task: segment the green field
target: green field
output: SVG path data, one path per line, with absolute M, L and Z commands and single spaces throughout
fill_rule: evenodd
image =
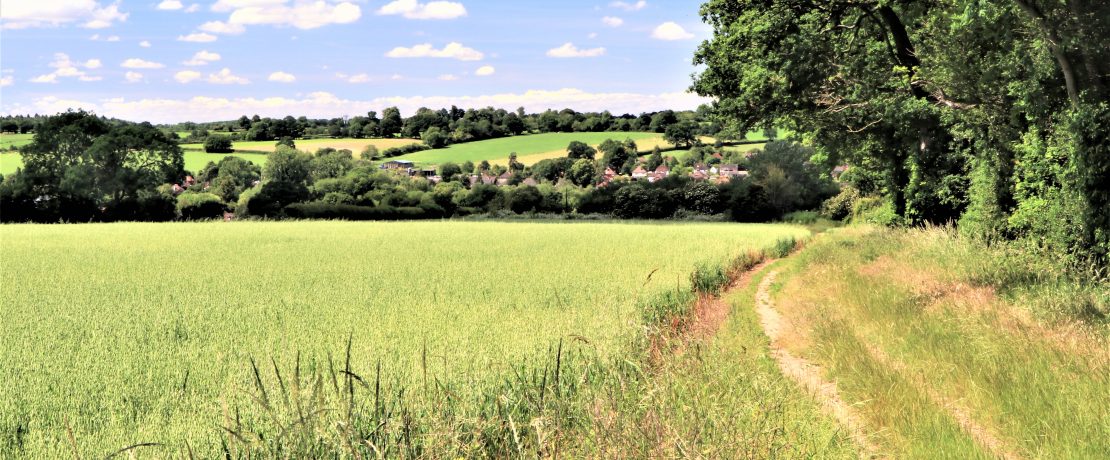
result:
M 71 427 L 82 458 L 99 458 L 137 441 L 167 443 L 161 455 L 182 451 L 186 438 L 203 459 L 217 454 L 227 411 L 251 419 L 249 357 L 289 369 L 300 352 L 303 366 L 320 369 L 330 351 L 340 359 L 347 336 L 352 337 L 351 367 L 365 371 L 382 362 L 383 372 L 409 384 L 419 381 L 420 369 L 430 369 L 437 384 L 457 385 L 451 393 L 464 403 L 517 363 L 546 352 L 562 338 L 579 337 L 604 356 L 613 353 L 640 328 L 638 301 L 689 285 L 689 273 L 698 263 L 721 263 L 749 249 L 768 246 L 781 237 L 805 237 L 807 230 L 785 225 L 602 223 L 518 223 L 453 221 L 397 223 L 286 222 L 51 225 L 7 225 L 0 227 L 4 263 L 0 277 L 0 301 L 5 307 L 0 336 L 0 448 L 19 431 L 26 457 L 73 457 L 66 426 Z
M 294 142 L 298 149 L 312 153 L 321 148 L 348 149 L 357 157 L 366 146 L 373 145 L 380 150 L 407 145 L 421 142 L 414 139 L 385 139 L 323 138 L 321 139 L 299 139 Z M 233 149 L 237 151 L 252 152 L 273 152 L 276 148 L 276 141 L 239 141 L 233 143 Z M 203 144 L 182 144 L 182 148 L 187 151 L 203 151 Z
M 453 145 L 447 148 L 423 151 L 401 156 L 395 159 L 412 161 L 419 164 L 437 164 L 449 161 L 459 163 L 470 161 L 476 163 L 486 160 L 492 163 L 506 163 L 510 153 L 516 152 L 521 163 L 529 165 L 543 159 L 565 156 L 567 147 L 571 141 L 580 141 L 595 146 L 607 139 L 622 140 L 630 138 L 638 142 L 651 139 L 661 139 L 661 135 L 656 133 L 628 132 L 602 132 L 598 133 L 547 133 L 495 139 Z
M 202 169 L 209 162 L 218 162 L 223 158 L 227 156 L 236 156 L 247 160 L 259 165 L 265 165 L 267 158 L 267 154 L 255 153 L 212 154 L 201 151 L 188 150 L 184 152 L 185 169 L 194 173 Z M 7 175 L 13 173 L 24 165 L 20 153 L 0 153 L 0 174 Z
M 0 150 L 8 150 L 13 147 L 21 147 L 30 143 L 33 138 L 33 134 L 0 134 Z

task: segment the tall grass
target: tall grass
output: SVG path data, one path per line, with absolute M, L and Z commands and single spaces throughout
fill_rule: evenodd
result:
M 1054 264 L 962 240 L 946 229 L 891 231 L 856 228 L 822 238 L 793 260 L 777 301 L 785 316 L 796 322 L 794 350 L 819 364 L 849 402 L 855 402 L 892 456 L 902 458 L 983 458 L 995 456 L 997 448 L 1020 457 L 1053 458 L 1100 458 L 1110 451 L 1110 365 L 1105 324 L 1099 314 L 1085 314 L 1087 310 L 1106 311 L 1098 290 L 1107 288 L 1098 281 L 1069 279 L 1064 275 L 1044 272 Z M 977 431 L 998 438 L 1002 447 L 991 447 Z
M 161 443 L 136 449 L 208 458 L 227 450 L 265 455 L 277 449 L 321 449 L 353 435 L 377 437 L 368 450 L 388 448 L 397 455 L 422 456 L 429 452 L 504 452 L 517 448 L 553 449 L 566 443 L 565 432 L 587 418 L 577 388 L 604 377 L 616 383 L 634 381 L 635 365 L 601 366 L 642 340 L 644 316 L 638 306 L 660 295 L 691 296 L 690 272 L 698 263 L 723 262 L 787 236 L 799 238 L 807 233 L 798 227 L 695 224 L 432 222 L 387 223 L 301 222 L 130 224 L 51 226 L 21 225 L 0 227 L 0 291 L 5 319 L 0 325 L 0 422 L 0 457 L 71 457 L 70 431 L 82 457 L 101 457 L 134 443 Z M 276 439 L 296 439 L 288 446 Z

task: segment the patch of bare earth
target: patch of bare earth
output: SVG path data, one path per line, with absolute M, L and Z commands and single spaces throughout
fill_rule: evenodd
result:
M 800 385 L 812 394 L 825 411 L 835 417 L 847 430 L 849 435 L 861 449 L 864 458 L 875 458 L 880 456 L 878 447 L 871 442 L 868 433 L 864 430 L 865 422 L 840 396 L 835 383 L 824 381 L 819 367 L 805 359 L 791 354 L 782 343 L 791 326 L 785 318 L 780 315 L 774 307 L 770 288 L 776 277 L 778 272 L 770 272 L 763 280 L 759 286 L 756 296 L 756 307 L 764 332 L 770 339 L 770 350 L 782 373 Z

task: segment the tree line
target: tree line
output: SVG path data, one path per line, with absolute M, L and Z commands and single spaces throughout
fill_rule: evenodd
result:
M 854 189 L 846 193 L 883 196 L 897 224 L 957 223 L 962 233 L 988 241 L 1015 241 L 1084 263 L 1106 264 L 1110 250 L 1110 39 L 1110 2 L 1091 0 L 864 0 L 815 2 L 799 0 L 710 0 L 701 8 L 702 19 L 714 29 L 714 36 L 700 46 L 693 61 L 706 67 L 695 78 L 694 91 L 715 98 L 721 122 L 736 129 L 774 125 L 804 133 L 818 151 L 814 161 L 851 164 Z
M 32 142 L 23 149 L 24 168 L 0 180 L 0 221 L 9 222 L 159 221 L 220 218 L 231 212 L 237 217 L 383 219 L 442 218 L 475 214 L 519 213 L 599 214 L 622 218 L 665 218 L 709 214 L 741 221 L 771 220 L 795 210 L 812 209 L 837 192 L 826 168 L 808 161 L 814 150 L 791 142 L 772 142 L 764 150 L 751 156 L 732 151 L 718 157 L 716 147 L 698 146 L 687 152 L 682 162 L 657 150 L 642 160 L 633 140 L 608 140 L 596 148 L 577 141 L 568 145 L 567 156 L 524 166 L 511 154 L 507 166 L 486 163 L 440 164 L 436 180 L 381 169 L 366 153 L 356 158 L 352 151 L 325 148 L 309 154 L 283 144 L 260 166 L 231 155 L 193 172 L 185 171 L 182 150 L 163 130 L 146 123 L 109 122 L 86 112 L 73 111 L 46 118 L 39 124 Z M 618 179 L 598 188 L 606 168 L 626 172 L 638 164 L 654 168 L 662 163 L 679 170 L 700 162 L 717 163 L 723 161 L 742 163 L 751 169 L 751 176 L 721 184 L 696 181 L 680 174 L 652 183 Z M 485 183 L 481 176 L 502 178 L 502 187 Z
M 464 110 L 454 106 L 437 110 L 421 108 L 408 117 L 403 117 L 397 107 L 386 108 L 380 115 L 374 110 L 365 115 L 346 118 L 316 119 L 289 116 L 278 118 L 241 116 L 238 120 L 208 123 L 185 123 L 160 126 L 170 132 L 190 132 L 183 141 L 187 143 L 202 143 L 211 137 L 221 137 L 229 140 L 258 141 L 274 141 L 307 137 L 358 138 L 402 138 L 421 139 L 432 148 L 440 148 L 452 144 L 512 136 L 527 133 L 570 132 L 615 132 L 646 131 L 664 133 L 675 125 L 699 135 L 713 136 L 720 133 L 719 125 L 715 123 L 708 106 L 704 106 L 695 111 L 679 111 L 667 110 L 636 115 L 626 114 L 615 116 L 608 112 L 579 112 L 569 109 L 529 114 L 519 107 L 516 111 L 488 108 Z

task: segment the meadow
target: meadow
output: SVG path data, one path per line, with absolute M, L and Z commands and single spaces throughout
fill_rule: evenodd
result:
M 494 164 L 507 165 L 509 154 L 515 151 L 521 164 L 530 165 L 541 160 L 566 156 L 566 147 L 573 141 L 580 141 L 595 147 L 609 138 L 620 141 L 630 138 L 636 141 L 638 149 L 642 151 L 649 151 L 656 145 L 666 146 L 660 134 L 637 132 L 598 132 L 596 133 L 546 133 L 503 138 L 452 145 L 444 149 L 427 150 L 397 157 L 396 159 L 412 161 L 418 164 L 437 164 L 448 161 L 459 163 L 469 161 L 478 163 L 484 160 Z
M 340 138 L 320 138 L 318 139 L 299 139 L 294 142 L 298 149 L 313 153 L 318 149 L 331 147 L 338 150 L 345 149 L 351 150 L 357 157 L 363 149 L 370 145 L 374 145 L 380 150 L 408 145 L 421 142 L 417 139 L 386 139 L 382 138 L 368 139 Z M 250 153 L 268 153 L 276 150 L 276 141 L 238 141 L 233 143 L 233 148 L 237 154 Z M 203 151 L 203 144 L 181 144 L 184 151 Z
M 344 348 L 350 338 L 346 368 L 392 376 L 399 388 L 448 387 L 451 401 L 480 405 L 482 391 L 509 373 L 525 374 L 547 368 L 517 365 L 545 357 L 562 340 L 584 343 L 600 356 L 613 356 L 640 328 L 644 300 L 689 288 L 693 268 L 724 263 L 746 251 L 770 246 L 782 238 L 803 238 L 809 231 L 797 226 L 670 223 L 522 223 L 453 221 L 392 223 L 296 222 L 46 225 L 9 225 L 0 227 L 3 261 L 0 285 L 6 320 L 0 323 L 0 363 L 0 449 L 22 457 L 103 456 L 138 442 L 164 443 L 162 453 L 195 450 L 202 458 L 215 455 L 225 434 L 219 427 L 258 420 L 251 361 L 287 371 L 281 387 L 299 381 L 301 372 L 344 366 Z
M 30 143 L 33 138 L 33 134 L 19 134 L 5 133 L 0 135 L 0 151 L 9 150 L 9 149 L 21 147 Z

